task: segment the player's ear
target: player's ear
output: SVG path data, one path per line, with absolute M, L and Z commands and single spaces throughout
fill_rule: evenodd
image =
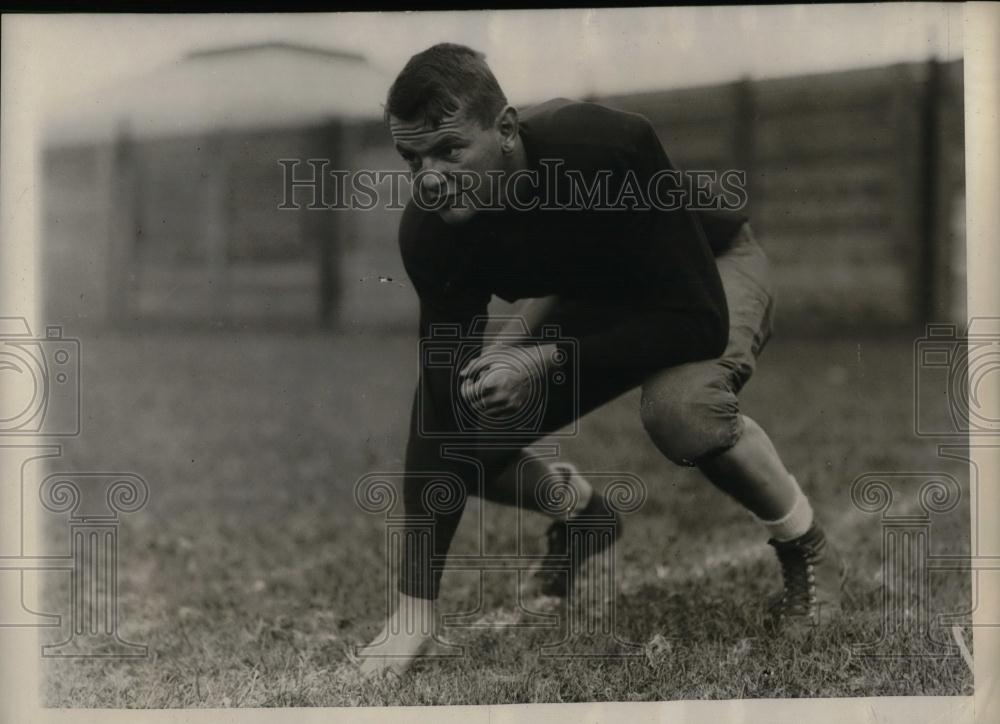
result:
M 518 117 L 516 109 L 512 106 L 506 105 L 497 117 L 496 127 L 500 137 L 500 141 L 501 149 L 506 156 L 510 154 L 514 151 L 518 134 Z

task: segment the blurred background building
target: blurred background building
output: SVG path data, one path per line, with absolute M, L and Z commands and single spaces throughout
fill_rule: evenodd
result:
M 285 191 L 281 158 L 302 161 L 297 176 L 312 174 L 306 159 L 325 159 L 342 168 L 389 168 L 399 164 L 383 136 L 380 102 L 390 81 L 357 53 L 274 42 L 212 48 L 191 53 L 179 62 L 111 89 L 84 113 L 64 112 L 49 126 L 43 154 L 45 194 L 42 242 L 49 318 L 120 322 L 277 323 L 328 324 L 365 304 L 350 281 L 386 267 L 395 236 L 394 221 L 386 214 L 307 210 L 308 196 L 297 194 L 301 209 L 281 209 Z M 393 317 L 395 312 L 377 303 L 366 314 Z
M 112 87 L 83 111 L 62 112 L 47 129 L 42 155 L 44 198 L 41 243 L 45 273 L 46 319 L 120 324 L 162 322 L 205 324 L 412 328 L 417 308 L 395 245 L 400 211 L 279 210 L 285 191 L 281 159 L 329 159 L 333 168 L 401 169 L 381 120 L 381 102 L 392 78 L 357 53 L 285 42 L 260 42 L 202 49 L 158 70 Z M 673 160 L 686 169 L 746 169 L 752 222 L 775 266 L 783 327 L 821 330 L 870 326 L 896 327 L 964 318 L 964 162 L 962 62 L 929 60 L 881 67 L 626 94 L 592 94 L 589 99 L 648 116 Z M 308 177 L 312 170 L 303 164 L 296 174 Z

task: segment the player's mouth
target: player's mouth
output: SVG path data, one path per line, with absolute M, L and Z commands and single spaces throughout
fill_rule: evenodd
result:
M 450 193 L 437 196 L 431 201 L 431 206 L 436 207 L 450 207 L 455 204 L 457 197 L 457 193 Z

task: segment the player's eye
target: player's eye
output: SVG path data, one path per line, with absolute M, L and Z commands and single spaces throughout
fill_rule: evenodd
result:
M 443 148 L 440 155 L 444 159 L 450 161 L 457 161 L 461 156 L 462 147 L 456 146 L 451 146 Z

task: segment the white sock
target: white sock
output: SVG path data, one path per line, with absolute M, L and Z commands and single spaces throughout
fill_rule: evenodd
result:
M 589 503 L 591 499 L 593 491 L 592 487 L 586 479 L 582 477 L 573 465 L 568 463 L 557 463 L 552 467 L 562 473 L 577 492 L 577 500 L 574 508 L 569 515 L 575 515 L 584 509 Z
M 789 541 L 804 535 L 812 526 L 814 515 L 808 499 L 799 488 L 796 500 L 789 512 L 777 520 L 769 521 L 758 518 L 773 539 L 780 541 Z

